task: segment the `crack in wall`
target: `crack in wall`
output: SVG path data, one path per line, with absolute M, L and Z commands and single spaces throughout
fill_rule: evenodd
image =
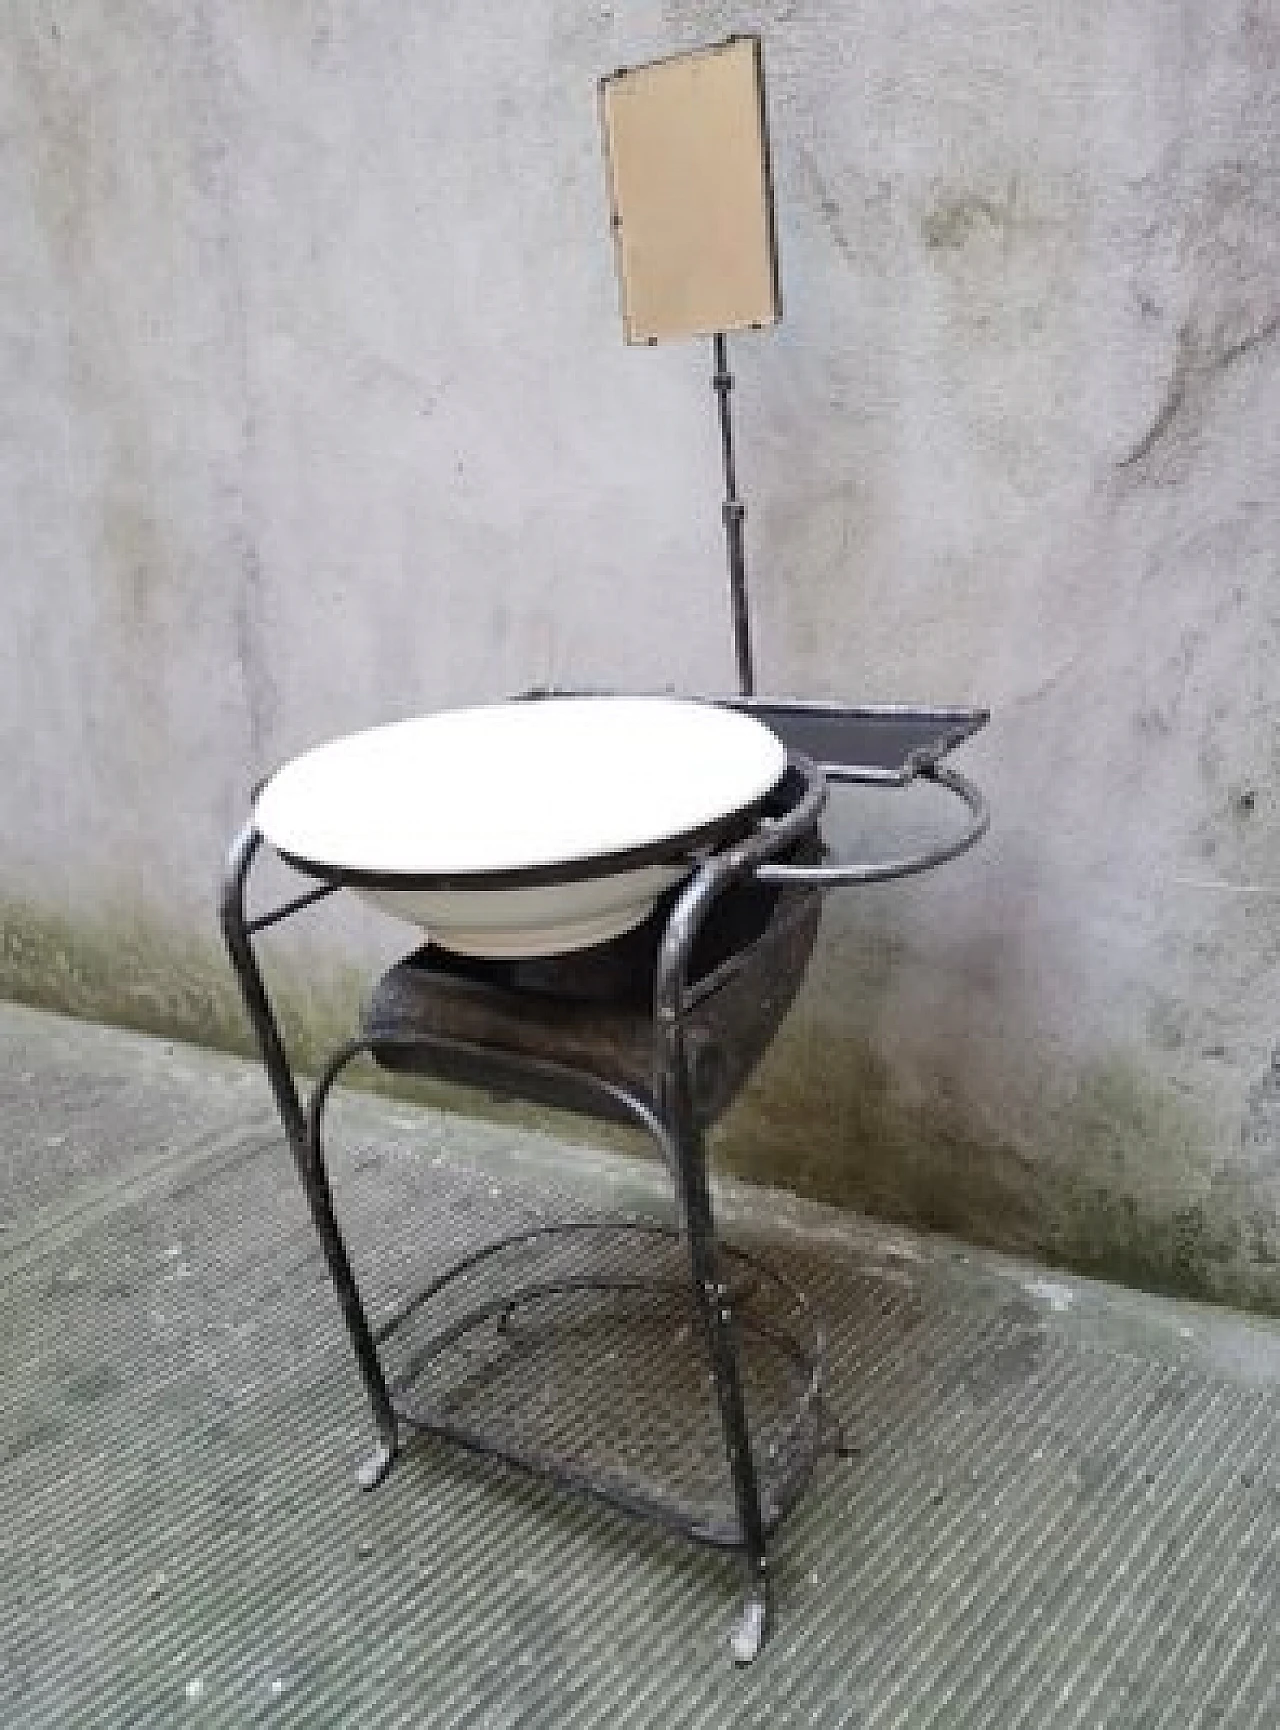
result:
M 816 208 L 822 222 L 836 249 L 847 264 L 854 265 L 857 260 L 856 250 L 844 225 L 841 207 L 822 173 L 812 152 L 802 147 L 798 153 L 816 201 Z
M 1127 454 L 1116 462 L 1117 469 L 1124 470 L 1135 468 L 1154 452 L 1175 428 L 1194 393 L 1205 389 L 1246 356 L 1264 347 L 1280 334 L 1280 316 L 1280 312 L 1270 314 L 1259 325 L 1231 343 L 1206 343 L 1198 334 L 1194 319 L 1183 322 L 1178 331 L 1173 365 L 1163 399 L 1147 430 Z

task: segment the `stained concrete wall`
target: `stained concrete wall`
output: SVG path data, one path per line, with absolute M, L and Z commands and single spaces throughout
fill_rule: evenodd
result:
M 731 683 L 707 355 L 692 347 L 627 352 L 619 339 L 594 102 L 595 77 L 612 66 L 755 25 L 765 34 L 787 319 L 734 349 L 763 683 L 778 693 L 990 703 L 994 724 L 967 756 L 996 810 L 986 846 L 939 876 L 831 904 L 821 961 L 785 1037 L 721 1139 L 725 1160 L 776 1181 L 1143 1281 L 1280 1308 L 1280 1035 L 1276 649 L 1280 628 L 1280 8 L 1270 0 L 1148 0 L 1042 8 L 1028 0 L 760 0 L 759 4 L 336 5 L 332 0 L 11 0 L 0 19 L 0 581 L 0 989 L 92 1013 L 233 1043 L 244 1034 L 212 928 L 217 863 L 256 777 L 303 745 L 355 725 L 546 682 L 717 690 Z M 314 1048 L 400 934 L 351 916 L 272 951 L 294 1030 Z M 881 808 L 856 803 L 839 827 L 852 849 L 936 823 L 924 794 Z

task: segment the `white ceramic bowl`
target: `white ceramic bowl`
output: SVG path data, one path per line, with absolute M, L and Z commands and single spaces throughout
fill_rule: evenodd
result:
M 344 882 L 383 910 L 422 926 L 442 946 L 463 954 L 515 957 L 553 954 L 602 942 L 641 923 L 661 894 L 684 876 L 727 824 L 766 797 L 785 771 L 786 751 L 771 730 L 748 715 L 711 704 L 668 698 L 593 697 L 544 699 L 444 712 L 354 734 L 307 752 L 274 775 L 258 796 L 254 814 L 261 833 L 285 858 L 314 875 Z
M 444 947 L 458 954 L 513 959 L 563 953 L 604 942 L 643 922 L 661 894 L 688 873 L 689 865 L 683 863 L 589 877 L 563 884 L 510 889 L 432 890 L 358 889 L 359 896 L 393 916 L 418 924 Z

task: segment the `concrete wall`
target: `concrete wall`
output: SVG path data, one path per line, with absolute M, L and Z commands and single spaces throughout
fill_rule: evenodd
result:
M 620 341 L 593 102 L 600 71 L 753 24 L 765 32 L 787 312 L 780 329 L 735 344 L 762 680 L 777 693 L 990 703 L 996 720 L 967 757 L 995 804 L 990 842 L 944 874 L 831 905 L 821 963 L 787 1034 L 721 1141 L 738 1169 L 1082 1265 L 1280 1309 L 1280 1074 L 1277 648 L 1280 626 L 1280 7 L 1271 0 L 1135 0 L 1043 7 L 1026 0 L 760 0 L 759 4 L 338 5 L 332 0 L 10 0 L 0 20 L 0 760 L 0 986 L 13 994 L 221 1041 L 243 1037 L 212 927 L 215 875 L 254 778 L 303 745 L 360 723 L 553 681 L 716 690 L 731 683 L 708 356 L 696 347 L 627 352 Z M 350 918 L 274 951 L 293 1026 L 313 1044 L 332 1033 L 373 963 L 402 944 L 395 929 Z M 844 821 L 850 846 L 935 821 L 925 794 Z

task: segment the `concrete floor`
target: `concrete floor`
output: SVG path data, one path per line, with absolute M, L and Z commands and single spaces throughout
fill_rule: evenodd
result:
M 358 1381 L 260 1071 L 233 1060 L 0 1005 L 0 1723 L 8 1730 L 82 1726 L 628 1726 L 834 1726 L 1275 1730 L 1280 1723 L 1280 1327 L 1070 1279 L 760 1192 L 724 1186 L 721 1213 L 734 1236 L 769 1249 L 814 1294 L 830 1321 L 834 1402 L 857 1454 L 823 1462 L 812 1490 L 775 1540 L 776 1632 L 755 1667 L 735 1672 L 725 1642 L 737 1585 L 731 1562 L 431 1443 L 414 1444 L 378 1493 L 358 1495 L 350 1471 L 370 1439 Z M 333 1178 L 375 1312 L 471 1242 L 554 1211 L 661 1212 L 661 1176 L 639 1161 L 354 1094 L 340 1100 L 334 1123 Z

